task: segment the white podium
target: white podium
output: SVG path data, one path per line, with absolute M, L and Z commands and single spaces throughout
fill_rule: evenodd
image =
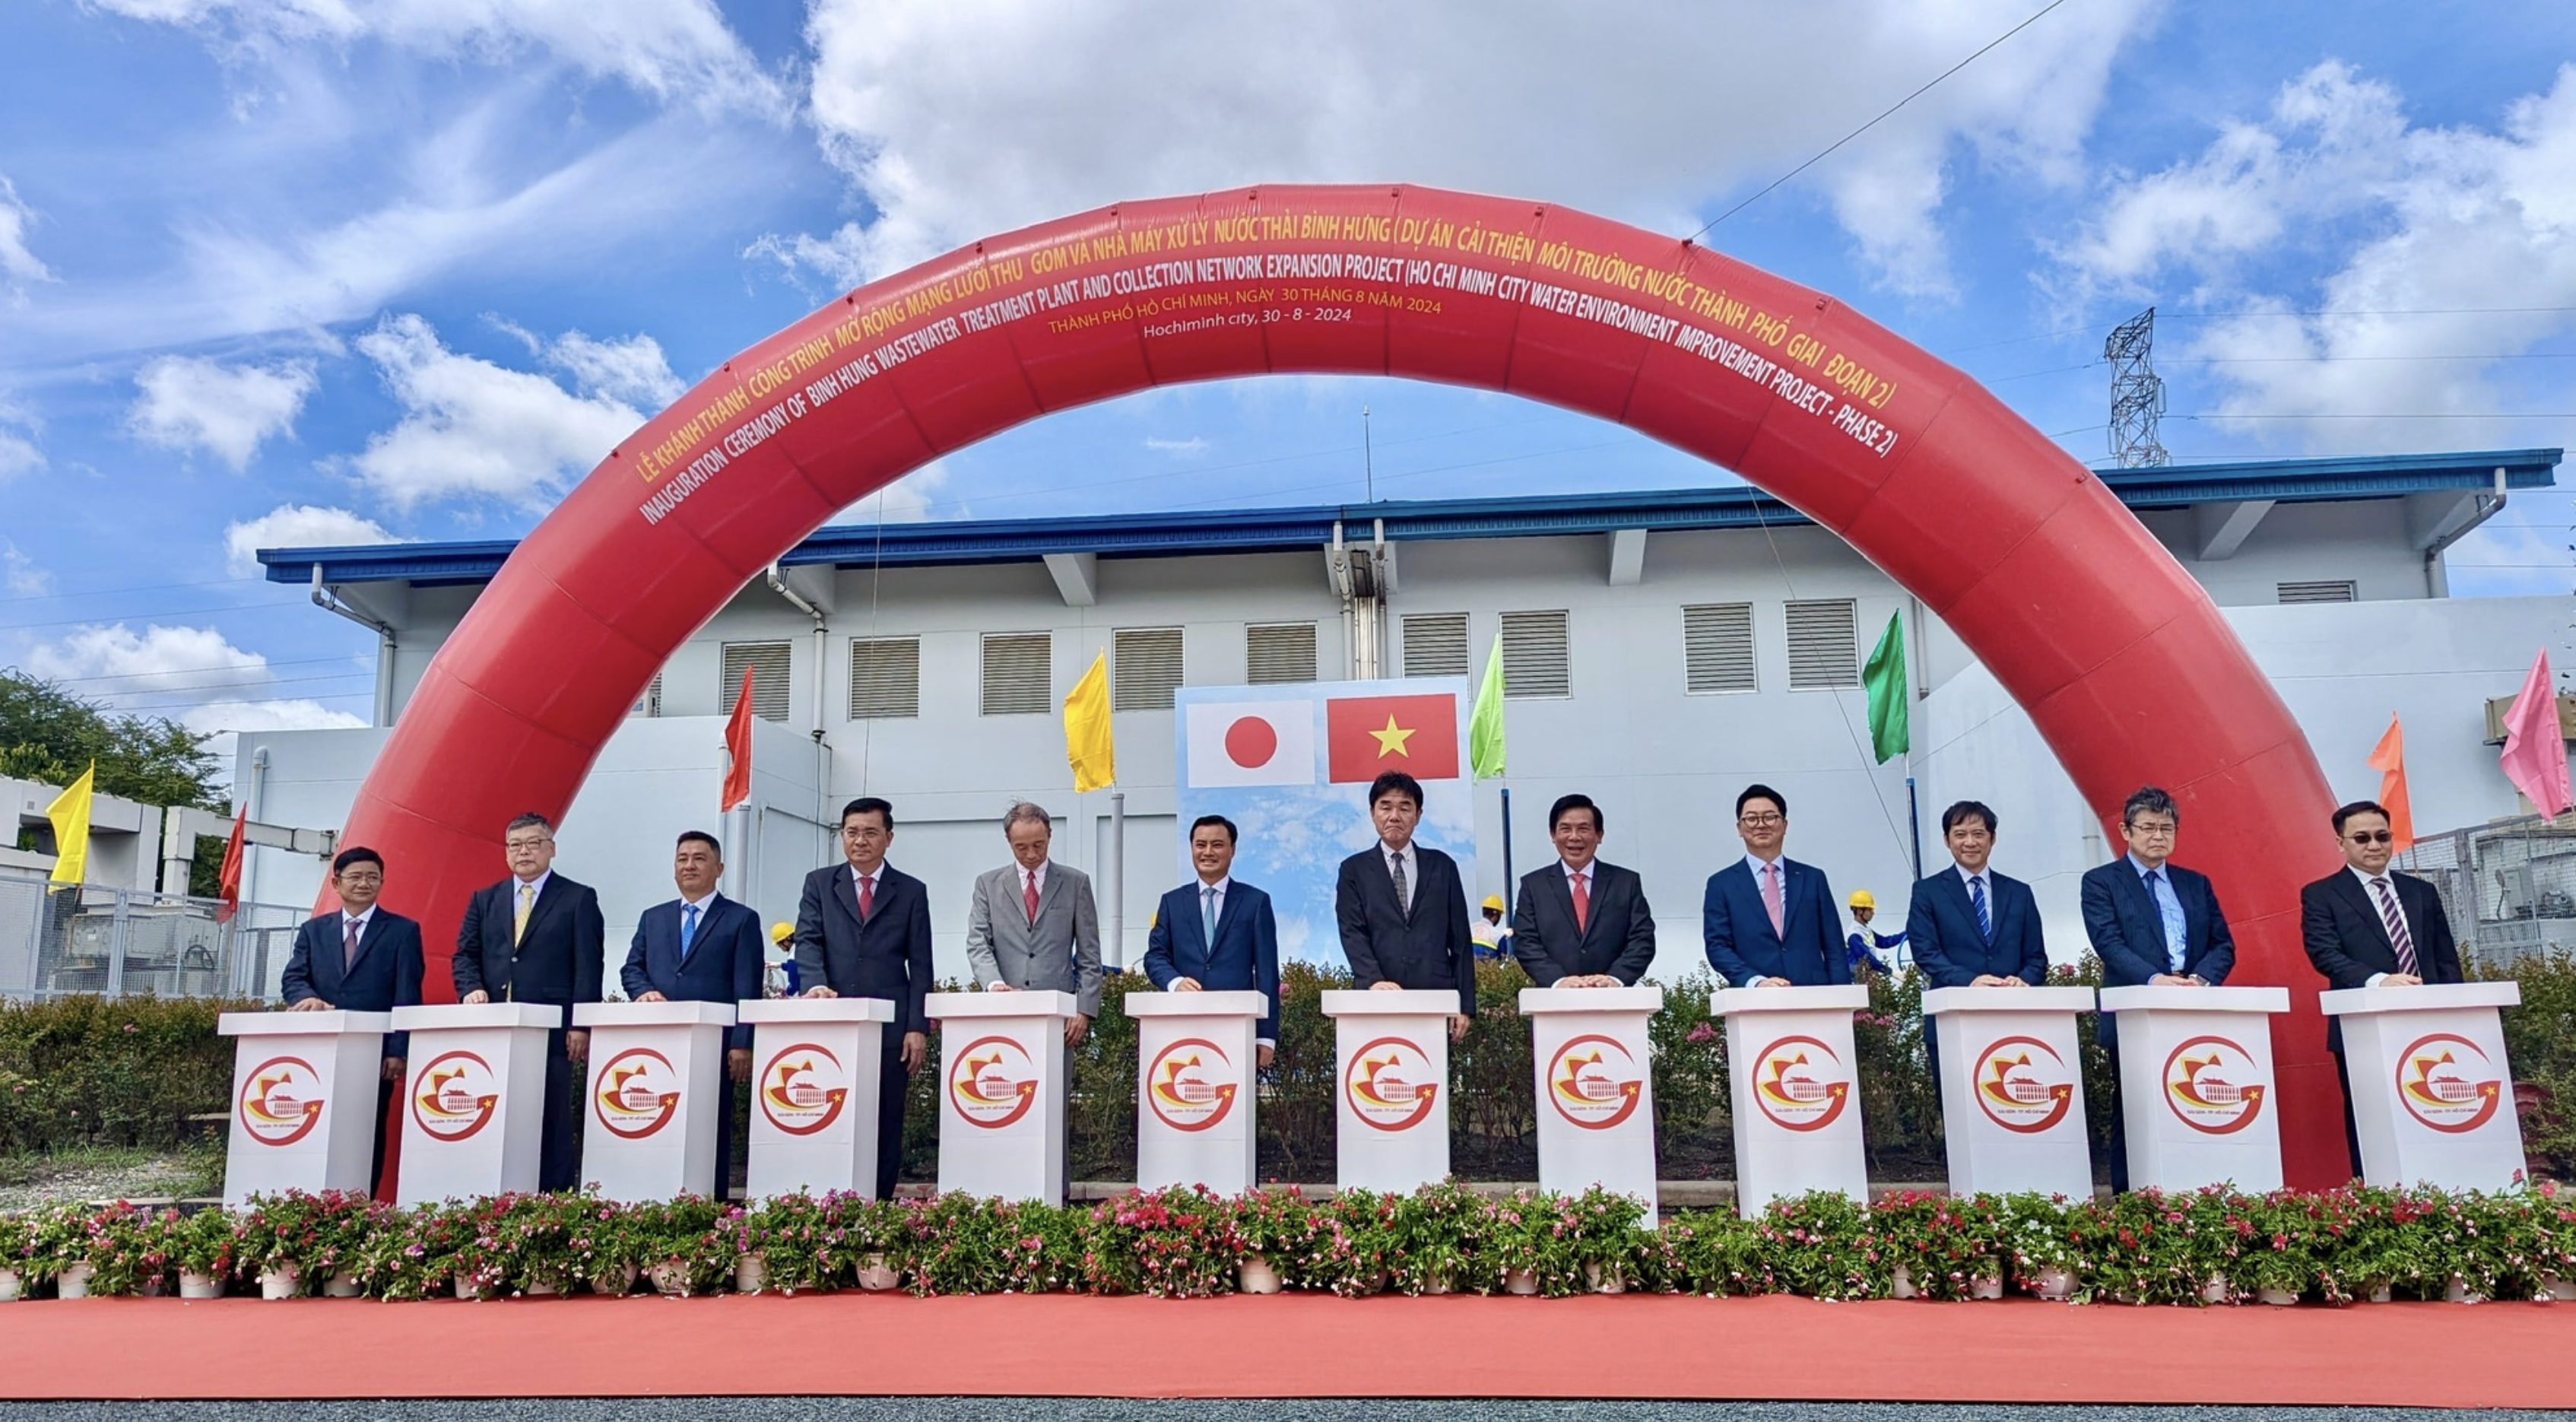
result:
M 235 1106 L 227 1144 L 224 1204 L 238 1209 L 252 1194 L 335 1189 L 365 1192 L 370 1184 L 378 1093 L 382 1085 L 383 1037 L 392 1024 L 389 1013 L 326 1011 L 226 1012 L 219 1016 L 219 1034 L 238 1038 L 232 1097 Z
M 628 1202 L 671 1199 L 712 1178 L 718 1112 L 729 1107 L 723 1076 L 725 1033 L 737 1020 L 734 1005 L 693 1001 L 582 1003 L 572 1008 L 573 1026 L 590 1031 L 585 1098 L 593 1127 L 584 1133 L 581 1180 L 609 1200 Z
M 1078 1012 L 1074 995 L 1058 991 L 931 993 L 925 1002 L 928 1016 L 941 1025 L 942 1085 L 938 1189 L 1057 1205 L 1065 1198 L 1069 1056 L 1064 1043 L 1065 1021 Z
M 1610 988 L 1533 987 L 1520 991 L 1517 1007 L 1531 1025 L 1538 1112 L 1539 1182 L 1543 1190 L 1574 1196 L 1594 1185 L 1643 1199 L 1651 1219 L 1659 1201 L 1648 1022 L 1664 1003 L 1659 986 Z
M 2524 1183 L 2525 1157 L 2498 1010 L 2521 1001 L 2517 982 L 2502 981 L 2327 991 L 2319 996 L 2321 1012 L 2339 1019 L 2364 1181 L 2371 1185 L 2427 1184 L 2451 1190 L 2501 1190 Z
M 1865 985 L 1813 987 L 1728 988 L 1712 993 L 1712 1010 L 1724 1019 L 1729 1062 L 1739 1213 L 1757 1214 L 1773 1199 L 1821 1190 L 1839 1191 L 1858 1201 L 1867 1199 L 1867 1179 L 1851 1015 L 1869 1005 Z
M 547 1034 L 563 1023 L 563 1007 L 499 1001 L 495 1003 L 399 1007 L 391 1015 L 393 1028 L 411 1033 L 397 1199 L 402 1206 L 537 1189 L 543 1124 Z
M 1138 1036 L 1137 1184 L 1146 1189 L 1197 1184 L 1223 1196 L 1245 1193 L 1255 1185 L 1256 1032 L 1268 1003 L 1258 991 L 1129 992 L 1124 1011 L 1136 1021 Z
M 876 1198 L 883 1034 L 896 1019 L 896 1004 L 883 998 L 798 998 L 746 1000 L 738 1005 L 738 1021 L 754 1024 L 754 1109 L 751 1113 L 745 1195 L 753 1201 L 793 1194 L 841 1191 Z
M 2116 1015 L 2122 1111 L 2131 1186 L 2181 1192 L 2227 1182 L 2247 1193 L 2271 1192 L 2284 1184 L 2268 1016 L 2288 1011 L 2288 990 L 2278 987 L 2128 987 L 2102 989 L 2099 1009 Z
M 2089 1199 L 2093 1187 L 2075 1014 L 2094 1009 L 2094 991 L 2088 987 L 1947 987 L 1924 992 L 1921 1005 L 1927 1018 L 1937 1019 L 1949 1186 L 1951 1194 L 2033 1192 Z
M 1450 1174 L 1447 1050 L 1449 1018 L 1458 1011 L 1458 994 L 1447 990 L 1334 990 L 1321 993 L 1321 1012 L 1337 1021 L 1337 1182 L 1340 1187 L 1405 1194 Z

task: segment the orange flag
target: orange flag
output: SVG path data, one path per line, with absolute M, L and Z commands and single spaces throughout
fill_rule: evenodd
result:
M 241 888 L 247 801 L 239 809 L 224 852 L 219 873 L 219 901 L 215 916 L 217 923 L 228 923 L 237 913 Z
M 748 800 L 751 781 L 751 741 L 753 713 L 753 673 L 747 668 L 726 728 L 726 741 L 730 763 L 721 790 L 719 812 L 724 813 Z
M 2387 809 L 2395 852 L 2405 852 L 2413 843 L 2413 830 L 2402 743 L 2402 724 L 2393 713 L 2391 724 L 2369 757 L 2367 765 L 2384 773 L 2377 799 Z

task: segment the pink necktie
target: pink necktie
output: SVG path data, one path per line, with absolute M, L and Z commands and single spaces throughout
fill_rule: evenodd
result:
M 1033 926 L 1038 916 L 1040 897 L 1033 870 L 1024 872 L 1025 885 L 1024 898 L 1029 923 Z
M 1578 932 L 1584 931 L 1588 922 L 1589 896 L 1587 875 L 1577 874 L 1571 877 L 1572 899 Z
M 1784 908 L 1779 866 L 1775 863 L 1764 865 L 1762 892 L 1765 907 L 1776 937 L 1785 938 Z

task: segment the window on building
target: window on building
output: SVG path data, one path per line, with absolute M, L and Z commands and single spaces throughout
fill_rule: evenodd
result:
M 2283 604 L 2346 603 L 2358 600 L 2356 582 L 2349 580 L 2284 581 L 2276 586 L 2278 602 Z
M 850 720 L 915 718 L 919 715 L 920 647 L 918 638 L 852 639 L 850 646 Z
M 790 673 L 792 642 L 723 643 L 718 705 L 724 714 L 730 714 L 747 669 L 751 673 L 753 711 L 759 718 L 782 723 L 790 719 Z
M 1750 692 L 1759 690 L 1752 626 L 1752 604 L 1746 603 L 1684 606 L 1682 610 L 1686 666 L 1686 691 L 1691 694 Z
M 1402 673 L 1407 678 L 1469 675 L 1468 618 L 1466 613 L 1408 615 L 1401 619 L 1402 647 Z
M 1568 611 L 1514 611 L 1501 614 L 1505 696 L 1509 698 L 1564 698 L 1570 696 L 1570 640 Z
M 658 672 L 630 709 L 630 717 L 660 717 L 661 711 L 663 677 Z
M 1044 632 L 1029 633 L 987 634 L 982 638 L 981 715 L 1045 714 L 1053 709 L 1050 678 L 1051 635 Z
M 1318 664 L 1316 623 L 1299 623 L 1247 626 L 1246 631 L 1247 659 L 1247 680 L 1250 685 L 1316 682 Z
M 1794 601 L 1786 604 L 1789 662 L 1789 685 L 1792 690 L 1841 688 L 1859 686 L 1859 661 L 1855 637 L 1856 603 L 1846 600 Z
M 1176 689 L 1183 683 L 1183 630 L 1179 628 L 1115 629 L 1112 654 L 1112 709 L 1118 711 L 1170 710 L 1174 706 Z

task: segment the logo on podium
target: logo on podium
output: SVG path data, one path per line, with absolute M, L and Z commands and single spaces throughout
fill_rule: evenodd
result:
M 2052 1129 L 2069 1114 L 2075 1091 L 2074 1075 L 2057 1051 L 2043 1040 L 2027 1036 L 2011 1036 L 1996 1041 L 1977 1054 L 1975 1099 L 1985 1116 L 2008 1131 L 2036 1134 Z
M 1345 1098 L 1359 1119 L 1377 1129 L 1393 1132 L 1406 1130 L 1426 1120 L 1437 1104 L 1439 1085 L 1430 1058 L 1418 1045 L 1407 1039 L 1390 1037 L 1375 1039 L 1354 1052 L 1344 1078 Z
M 1562 1118 L 1579 1127 L 1598 1130 L 1613 1128 L 1633 1115 L 1643 1095 L 1644 1077 L 1628 1047 L 1611 1037 L 1597 1033 L 1571 1037 L 1552 1057 L 1548 1067 L 1549 1099 Z
M 1176 1130 L 1203 1131 L 1228 1118 L 1238 1090 L 1230 1057 L 1213 1042 L 1202 1039 L 1180 1039 L 1162 1048 L 1148 1065 L 1146 1099 L 1155 1116 Z
M 594 1111 L 601 1125 L 623 1139 L 641 1139 L 654 1135 L 672 1120 L 682 1099 L 684 1084 L 667 1056 L 648 1048 L 631 1048 L 610 1059 L 601 1069 L 601 1086 L 594 1098 Z
M 466 1140 L 481 1130 L 494 1115 L 499 1098 L 497 1083 L 488 1062 L 471 1051 L 451 1051 L 431 1061 L 421 1072 L 411 1102 L 414 1119 L 429 1136 L 441 1141 L 452 1142 Z
M 834 1054 L 817 1044 L 799 1043 L 780 1050 L 763 1066 L 755 1094 L 765 1118 L 782 1132 L 799 1136 L 816 1134 L 831 1126 L 840 1115 L 851 1092 L 847 1072 Z
M 265 1145 L 282 1147 L 293 1144 L 314 1131 L 326 1104 L 323 1088 L 315 1069 L 304 1060 L 292 1056 L 272 1058 L 250 1070 L 237 1106 L 237 1119 L 252 1140 Z
M 2470 1039 L 2451 1033 L 2434 1033 L 2418 1039 L 2399 1053 L 2396 1083 L 2399 1099 L 2410 1115 L 2432 1129 L 2448 1133 L 2467 1133 L 2484 1125 L 2498 1112 L 2504 1085 L 2486 1052 Z
M 969 1044 L 955 1055 L 948 1082 L 951 1098 L 965 1122 L 987 1129 L 1000 1129 L 1018 1122 L 1034 1105 L 1038 1086 L 1036 1066 L 1019 1042 L 1007 1036 L 988 1036 Z
M 2244 1129 L 2257 1119 L 2268 1087 L 2252 1078 L 2261 1075 L 2251 1054 L 2235 1041 L 2218 1036 L 2200 1036 L 2186 1040 L 2173 1051 L 2164 1068 L 2165 1101 L 2177 1119 L 2196 1130 L 2211 1134 L 2230 1134 Z
M 1853 1088 L 1849 1069 L 1823 1040 L 1800 1034 L 1778 1040 L 1755 1055 L 1751 1066 L 1754 1100 L 1758 1110 L 1776 1125 L 1797 1132 L 1823 1129 L 1839 1117 L 1848 1103 Z

